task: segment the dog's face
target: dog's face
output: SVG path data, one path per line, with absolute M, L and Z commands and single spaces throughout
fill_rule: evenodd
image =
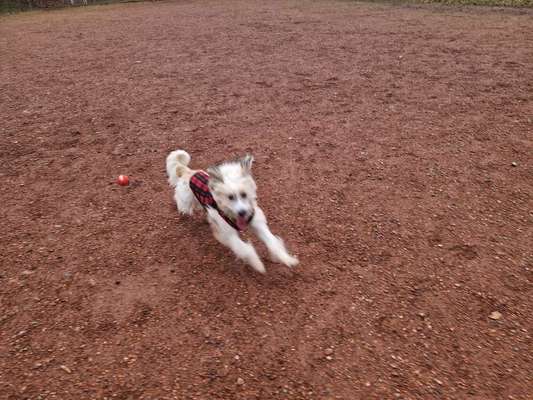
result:
M 256 205 L 256 185 L 251 174 L 251 169 L 253 161 L 253 157 L 248 155 L 240 160 L 233 162 L 225 163 L 215 167 L 208 168 L 209 180 L 209 187 L 216 202 L 223 213 L 234 221 L 239 226 L 245 227 L 249 219 L 253 215 Z

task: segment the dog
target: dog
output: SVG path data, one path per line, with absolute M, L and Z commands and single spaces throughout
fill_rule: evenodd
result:
M 203 170 L 194 170 L 188 167 L 191 160 L 190 154 L 183 150 L 174 150 L 166 157 L 166 169 L 170 186 L 174 188 L 174 198 L 179 212 L 191 216 L 195 210 L 205 209 L 208 221 L 214 236 L 220 243 L 232 250 L 236 257 L 249 265 L 256 271 L 263 274 L 266 272 L 264 265 L 252 244 L 241 239 L 239 233 L 249 226 L 253 232 L 266 246 L 273 261 L 291 267 L 296 266 L 299 262 L 297 258 L 289 254 L 281 238 L 271 233 L 264 213 L 257 204 L 256 184 L 252 176 L 253 157 L 248 155 L 238 160 L 221 163 Z

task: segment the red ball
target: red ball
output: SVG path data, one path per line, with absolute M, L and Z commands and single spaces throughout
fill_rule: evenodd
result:
M 126 175 L 119 175 L 117 179 L 117 183 L 122 186 L 127 186 L 129 183 L 129 177 Z

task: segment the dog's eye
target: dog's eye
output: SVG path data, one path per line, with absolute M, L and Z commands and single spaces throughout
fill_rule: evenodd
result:
M 239 195 L 241 195 L 241 198 L 245 199 L 247 196 L 248 195 L 244 192 L 243 192 Z
M 235 200 L 235 196 L 233 194 L 229 194 L 231 195 L 228 195 L 228 199 L 231 201 Z

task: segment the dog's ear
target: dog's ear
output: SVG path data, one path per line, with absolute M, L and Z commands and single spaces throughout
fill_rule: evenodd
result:
M 252 155 L 247 154 L 247 155 L 243 157 L 240 161 L 241 166 L 245 174 L 251 174 L 251 170 L 254 159 Z
M 218 168 L 219 167 L 209 167 L 207 170 L 207 172 L 211 181 L 216 182 L 223 182 L 223 177 Z

